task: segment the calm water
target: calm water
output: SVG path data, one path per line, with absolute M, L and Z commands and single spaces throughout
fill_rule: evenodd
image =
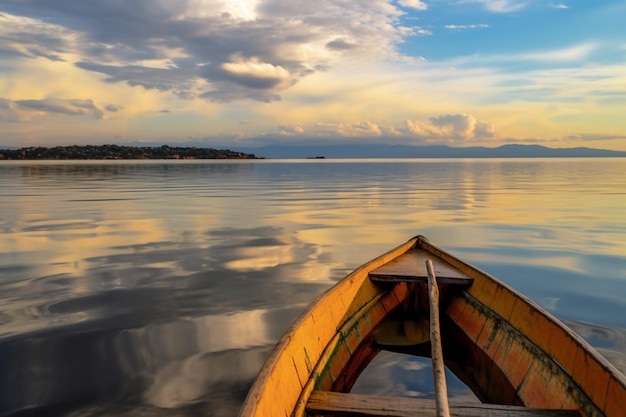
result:
M 552 160 L 426 160 L 298 161 L 0 162 L 0 416 L 30 409 L 33 415 L 96 416 L 235 416 L 254 378 L 275 341 L 309 302 L 356 266 L 418 234 L 505 281 L 566 322 L 625 373 L 626 369 L 626 159 L 560 159 Z M 381 355 L 357 385 L 359 392 L 429 397 L 431 374 L 428 363 L 415 358 Z M 451 394 L 468 397 L 467 390 L 453 379 Z

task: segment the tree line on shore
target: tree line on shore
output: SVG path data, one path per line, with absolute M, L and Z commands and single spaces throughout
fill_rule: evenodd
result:
M 73 146 L 39 147 L 26 147 L 18 149 L 0 149 L 0 160 L 85 160 L 89 159 L 98 160 L 154 159 L 258 159 L 255 155 L 230 150 L 196 147 L 173 147 L 166 145 L 158 147 L 143 147 L 112 145 L 71 145 Z

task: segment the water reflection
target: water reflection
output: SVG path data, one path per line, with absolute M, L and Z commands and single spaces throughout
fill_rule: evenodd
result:
M 432 364 L 431 358 L 381 351 L 367 367 L 351 391 L 357 394 L 391 396 L 435 399 Z M 445 374 L 449 397 L 456 401 L 471 402 L 480 402 L 468 387 L 446 368 Z
M 626 374 L 626 328 L 602 326 L 588 322 L 572 321 L 564 321 L 569 327 L 586 340 L 593 346 L 614 365 L 623 373 Z
M 277 228 L 208 231 L 207 241 L 212 243 L 201 248 L 186 242 L 156 242 L 146 245 L 115 246 L 110 255 L 84 259 L 84 275 L 64 273 L 25 280 L 14 279 L 5 285 L 2 295 L 0 357 L 0 386 L 7 387 L 0 398 L 0 412 L 95 401 L 132 401 L 162 408 L 188 407 L 199 402 L 210 408 L 215 399 L 207 397 L 208 393 L 229 383 L 246 386 L 258 371 L 269 348 L 303 308 L 331 283 L 311 282 L 307 272 L 300 280 L 297 274 L 308 269 L 306 265 L 316 250 L 312 245 L 300 242 L 294 234 Z M 246 389 L 233 390 L 240 396 L 230 402 L 240 404 Z M 259 262 L 244 263 L 246 258 L 258 257 Z M 272 254 L 281 247 L 279 262 Z
M 621 369 L 625 371 L 626 249 L 624 213 L 623 160 L 472 160 L 316 161 L 312 163 L 285 161 L 202 162 L 198 161 L 0 163 L 0 374 L 0 414 L 32 408 L 35 415 L 102 416 L 106 415 L 235 416 L 250 384 L 272 345 L 306 304 L 350 270 L 418 233 L 512 285 L 569 324 Z M 429 395 L 431 370 L 416 358 L 381 355 L 359 383 L 365 393 L 375 389 L 411 396 Z M 453 383 L 452 394 L 463 398 L 468 393 Z

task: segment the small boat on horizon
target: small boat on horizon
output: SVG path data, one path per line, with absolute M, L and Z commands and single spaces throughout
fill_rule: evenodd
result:
M 323 294 L 309 306 L 280 339 L 259 373 L 240 412 L 240 417 L 359 416 L 586 416 L 622 417 L 626 415 L 626 377 L 579 336 L 549 313 L 505 284 L 433 245 L 424 236 L 418 236 L 358 268 Z M 381 350 L 431 357 L 433 362 L 435 400 L 359 395 L 349 393 L 360 374 Z M 472 390 L 481 403 L 458 402 L 447 398 L 443 364 Z

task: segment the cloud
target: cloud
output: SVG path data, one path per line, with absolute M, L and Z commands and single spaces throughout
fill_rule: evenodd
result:
M 604 89 L 602 90 L 592 90 L 587 93 L 589 97 L 595 97 L 597 102 L 605 104 L 621 104 L 626 103 L 626 90 L 616 90 Z
M 562 4 L 554 4 L 550 5 L 554 8 L 559 9 L 569 9 L 569 6 L 566 5 L 561 3 Z
M 63 55 L 72 48 L 73 34 L 61 26 L 52 24 L 48 24 L 38 20 L 25 17 L 9 15 L 0 12 L 0 55 L 14 56 L 28 58 L 35 58 L 42 57 L 52 61 L 64 61 Z
M 291 126 L 283 125 L 279 126 L 279 134 L 282 136 L 292 136 L 299 135 L 305 132 L 304 128 L 303 128 L 302 124 L 298 124 Z
M 13 102 L 23 109 L 46 113 L 54 113 L 75 116 L 86 115 L 90 115 L 98 119 L 102 118 L 103 113 L 101 109 L 97 108 L 94 104 L 92 100 L 76 99 L 63 99 L 47 98 L 49 99 L 37 100 L 17 100 Z
M 0 98 L 0 121 L 13 122 L 18 122 L 24 120 L 18 109 L 16 109 L 11 100 L 6 99 L 4 98 Z
M 467 141 L 481 139 L 489 139 L 494 137 L 494 126 L 487 122 L 479 121 L 473 116 L 466 114 L 445 114 L 429 118 L 429 123 L 409 120 L 405 121 L 406 125 L 404 131 L 418 138 L 427 140 L 438 139 L 446 139 L 449 141 Z
M 107 105 L 102 109 L 95 105 L 93 101 L 89 99 L 70 99 L 48 98 L 39 100 L 35 99 L 19 100 L 11 100 L 4 98 L 0 98 L 0 120 L 16 122 L 29 120 L 35 116 L 61 115 L 72 116 L 90 116 L 96 119 L 102 119 L 104 111 L 113 112 L 121 110 L 123 106 L 111 105 Z
M 473 138 L 482 139 L 487 139 L 495 137 L 495 128 L 492 124 L 487 122 L 477 121 L 474 127 Z
M 543 45 L 514 42 L 508 47 L 497 42 L 476 47 L 474 56 L 457 56 L 468 48 L 441 48 L 436 37 L 424 39 L 435 26 L 441 31 L 497 32 L 501 25 L 481 16 L 511 12 L 532 4 L 538 7 L 517 16 L 520 24 L 529 23 L 553 4 L 570 2 L 502 1 L 451 0 L 449 10 L 422 12 L 418 10 L 445 4 L 427 1 L 381 0 L 299 2 L 294 0 L 135 0 L 131 3 L 106 0 L 9 0 L 0 3 L 0 115 L 3 137 L 28 137 L 33 139 L 96 141 L 117 135 L 167 140 L 210 135 L 237 144 L 270 135 L 292 141 L 305 136 L 325 140 L 362 137 L 367 141 L 385 140 L 446 142 L 488 141 L 496 135 L 492 124 L 479 120 L 487 114 L 498 125 L 498 137 L 561 136 L 603 123 L 596 131 L 619 132 L 624 94 L 598 92 L 615 90 L 624 80 L 623 66 L 617 59 L 626 47 L 623 42 L 604 39 L 599 31 L 591 42 L 581 33 L 558 37 Z M 421 62 L 402 53 L 429 56 Z M 71 101 L 76 99 L 91 99 L 91 106 Z M 451 20 L 460 11 L 467 20 Z M 92 123 L 97 118 L 110 119 L 105 123 Z M 242 131 L 235 141 L 229 134 Z M 239 121 L 254 120 L 254 127 Z
M 598 141 L 621 140 L 626 139 L 626 134 L 615 134 L 613 135 L 597 133 L 580 133 L 576 134 L 572 134 L 562 138 L 563 140 L 572 141 L 588 142 L 589 141 Z
M 524 8 L 528 5 L 529 1 L 525 0 L 522 1 L 518 0 L 460 0 L 459 3 L 477 3 L 481 4 L 488 10 L 492 12 L 499 13 L 505 13 L 514 12 L 520 10 Z
M 331 67 L 341 59 L 374 60 L 399 57 L 396 46 L 413 33 L 398 25 L 403 12 L 391 3 L 372 0 L 353 2 L 336 2 L 332 0 L 320 0 L 313 3 L 287 2 L 280 0 L 255 1 L 189 0 L 171 1 L 135 0 L 131 3 L 103 0 L 59 0 L 52 2 L 45 0 L 34 0 L 27 2 L 12 2 L 3 6 L 0 25 L 0 54 L 11 54 L 24 58 L 43 57 L 50 60 L 66 60 L 83 70 L 106 75 L 105 81 L 170 92 L 184 98 L 200 97 L 219 102 L 247 99 L 269 102 L 281 100 L 279 93 L 308 75 Z M 403 0 L 405 6 L 422 9 L 426 6 L 422 1 Z
M 123 106 L 117 105 L 107 105 L 103 108 L 107 111 L 110 112 L 115 112 L 119 111 L 123 109 Z M 164 110 L 161 112 L 168 112 L 170 111 Z
M 238 58 L 233 62 L 228 62 L 221 64 L 220 68 L 223 72 L 225 77 L 238 84 L 254 89 L 273 89 L 288 86 L 291 82 L 291 74 L 281 66 L 262 62 L 258 58 L 254 58 L 247 60 Z
M 146 89 L 155 89 L 161 91 L 171 91 L 182 98 L 194 98 L 195 83 L 193 72 L 188 71 L 180 68 L 175 71 L 159 68 L 153 68 L 135 65 L 122 66 L 106 65 L 90 62 L 77 62 L 75 66 L 82 69 L 107 75 L 105 82 L 113 83 L 124 82 L 131 86 L 140 86 Z
M 325 135 L 348 137 L 377 137 L 381 136 L 381 128 L 375 123 L 369 121 L 365 121 L 353 124 L 343 123 L 334 123 L 320 122 L 315 125 L 316 132 Z
M 491 63 L 522 62 L 526 63 L 530 61 L 548 64 L 581 61 L 587 60 L 590 56 L 600 48 L 600 44 L 593 42 L 584 42 L 576 45 L 556 49 L 514 53 L 510 54 L 496 54 L 485 56 L 477 56 L 467 57 L 456 60 L 455 65 L 479 62 L 482 64 Z
M 491 123 L 478 120 L 473 116 L 465 114 L 445 114 L 431 117 L 426 121 L 414 120 L 405 120 L 403 126 L 385 125 L 367 120 L 356 123 L 336 123 L 321 121 L 313 124 L 310 129 L 306 129 L 308 137 L 342 139 L 350 138 L 373 139 L 387 139 L 391 138 L 406 143 L 440 143 L 444 142 L 452 144 L 470 141 L 490 140 L 495 137 L 495 129 Z M 279 126 L 279 133 L 284 136 L 295 136 L 305 132 L 303 124 L 297 124 L 297 130 L 287 126 Z
M 418 10 L 427 10 L 429 6 L 425 3 L 419 0 L 399 0 L 398 3 L 402 6 Z
M 453 30 L 474 29 L 484 28 L 488 28 L 491 26 L 487 24 L 472 24 L 470 25 L 445 25 L 445 28 Z
M 327 43 L 326 46 L 328 49 L 336 51 L 344 51 L 354 49 L 357 45 L 353 43 L 349 42 L 344 39 L 342 39 L 338 38 Z
M 573 61 L 585 59 L 599 47 L 595 42 L 586 42 L 581 44 L 566 48 L 563 48 L 544 52 L 540 52 L 521 54 L 517 55 L 517 59 L 522 60 L 530 60 L 548 62 L 546 61 L 554 62 Z
M 465 114 L 447 114 L 429 118 L 430 122 L 435 126 L 441 128 L 445 135 L 447 134 L 456 139 L 464 139 L 468 140 L 480 137 L 489 137 L 493 136 L 493 127 L 487 123 L 477 121 L 475 117 Z

